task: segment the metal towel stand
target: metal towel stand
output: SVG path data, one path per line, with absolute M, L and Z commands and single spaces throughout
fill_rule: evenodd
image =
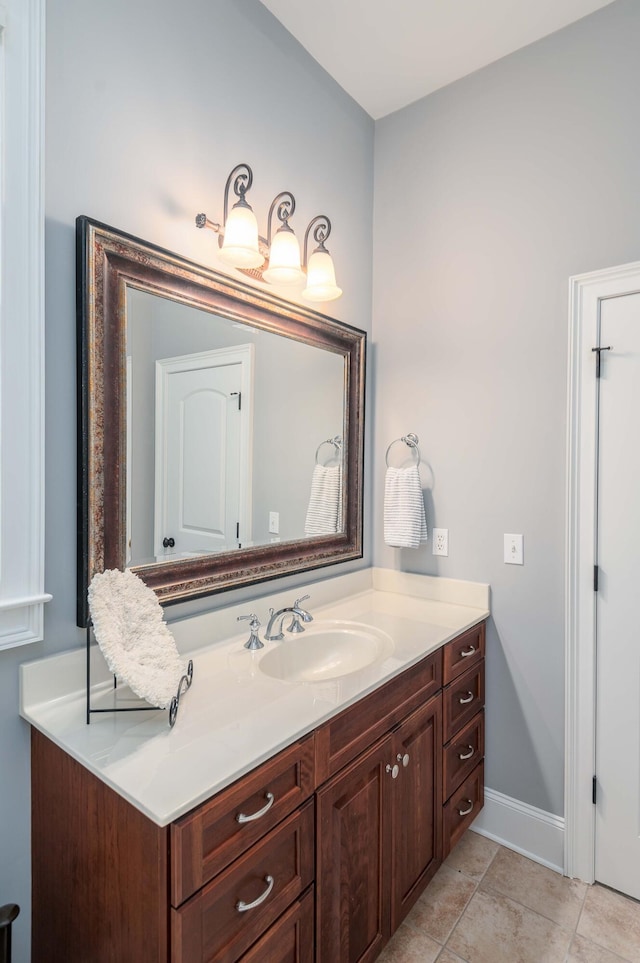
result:
M 11 932 L 12 924 L 19 914 L 21 908 L 16 904 L 6 904 L 0 908 L 0 963 L 11 963 Z
M 115 706 L 104 708 L 96 708 L 91 706 L 91 635 L 92 621 L 88 620 L 86 634 L 86 724 L 90 724 L 91 714 L 113 712 L 111 713 L 138 711 L 162 711 L 159 707 L 151 705 L 121 706 Z M 169 726 L 173 727 L 176 720 L 181 696 L 190 688 L 193 678 L 193 661 L 189 660 L 186 673 L 181 677 L 176 694 L 171 701 L 169 709 Z M 114 674 L 114 691 L 117 687 L 117 678 Z M 1 956 L 0 963 L 3 963 Z

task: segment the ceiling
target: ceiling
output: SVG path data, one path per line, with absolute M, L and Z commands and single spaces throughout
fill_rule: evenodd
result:
M 395 0 L 261 0 L 265 5 L 344 89 L 376 120 L 609 4 L 613 0 Z

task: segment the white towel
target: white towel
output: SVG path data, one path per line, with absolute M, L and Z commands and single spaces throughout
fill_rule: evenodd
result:
M 384 539 L 387 544 L 394 547 L 415 548 L 428 539 L 423 495 L 417 464 L 406 468 L 400 469 L 388 467 L 385 479 L 384 514 Z
M 305 522 L 305 535 L 315 535 L 332 534 L 342 530 L 342 473 L 341 466 L 331 466 L 315 465 L 312 476 L 310 497 Z

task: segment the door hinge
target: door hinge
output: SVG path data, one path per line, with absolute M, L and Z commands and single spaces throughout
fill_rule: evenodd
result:
M 240 392 L 230 392 L 231 396 L 237 396 L 238 402 L 238 411 L 241 411 L 242 397 L 242 393 Z
M 593 805 L 596 805 L 597 787 L 597 777 L 594 775 L 592 779 L 592 801 Z
M 594 564 L 593 583 L 593 588 L 594 592 L 598 592 L 599 572 L 599 566 Z
M 599 379 L 601 375 L 601 352 L 604 351 L 612 350 L 612 346 L 608 346 L 604 347 L 595 347 L 590 350 L 596 353 L 596 378 Z
M 239 531 L 240 529 L 239 520 L 236 524 L 236 539 L 239 539 Z

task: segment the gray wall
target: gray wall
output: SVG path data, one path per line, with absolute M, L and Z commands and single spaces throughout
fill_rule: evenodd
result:
M 222 215 L 222 189 L 230 169 L 241 160 L 253 165 L 255 181 L 250 197 L 262 226 L 271 200 L 280 189 L 291 189 L 299 203 L 293 225 L 300 233 L 314 214 L 327 212 L 334 225 L 330 246 L 345 295 L 327 312 L 358 327 L 370 328 L 373 153 L 373 122 L 302 50 L 257 0 L 186 0 L 178 6 L 165 0 L 112 0 L 108 3 L 88 3 L 84 0 L 47 0 L 46 209 L 46 589 L 55 596 L 45 609 L 45 642 L 0 654 L 0 904 L 16 899 L 24 909 L 14 928 L 14 963 L 26 963 L 29 957 L 29 730 L 18 717 L 18 664 L 81 644 L 83 635 L 75 626 L 76 452 L 75 362 L 75 217 L 88 215 L 214 267 L 214 235 L 194 228 L 194 215 L 203 209 L 215 220 Z M 170 616 L 231 602 L 247 592 L 224 595 L 168 610 Z M 362 563 L 353 563 L 342 570 L 371 563 L 369 553 Z M 324 569 L 326 577 L 340 570 Z M 288 579 L 292 585 L 307 579 Z
M 426 471 L 428 524 L 449 529 L 450 557 L 434 559 L 429 545 L 414 552 L 384 546 L 382 526 L 375 524 L 375 560 L 378 565 L 491 582 L 493 617 L 488 639 L 487 688 L 487 784 L 493 789 L 556 814 L 563 814 L 565 458 L 568 276 L 640 258 L 640 194 L 638 190 L 640 57 L 640 3 L 621 1 L 376 123 L 374 246 L 374 334 L 376 343 L 375 518 L 381 519 L 385 449 L 390 440 L 411 430 L 418 433 Z M 503 564 L 503 533 L 525 533 L 524 567 Z

